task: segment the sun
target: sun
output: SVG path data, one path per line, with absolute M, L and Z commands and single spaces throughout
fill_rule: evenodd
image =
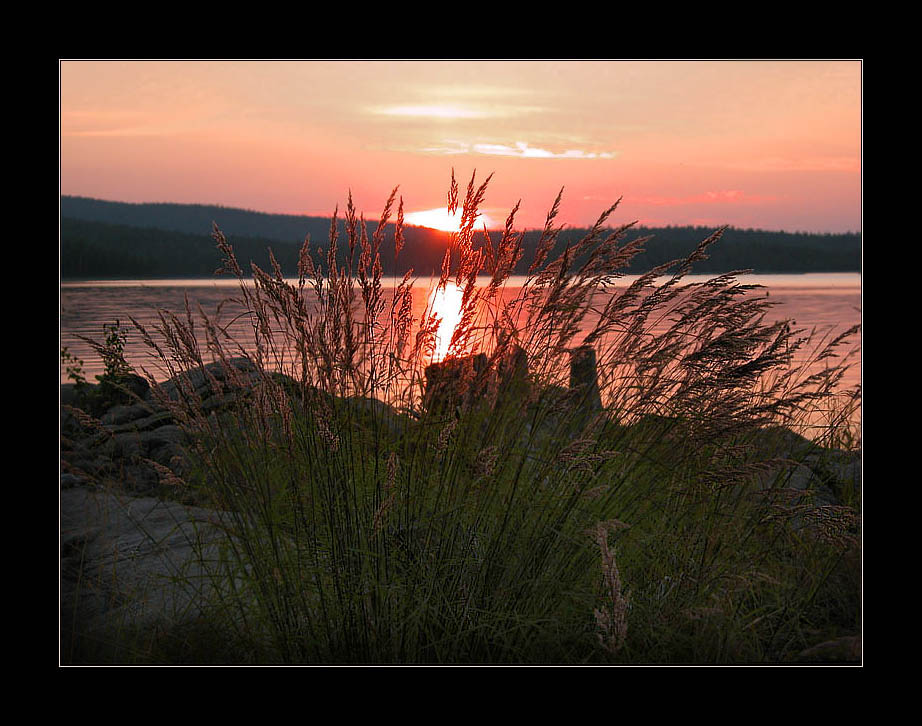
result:
M 460 209 L 453 215 L 449 214 L 447 208 L 442 207 L 414 212 L 409 213 L 405 215 L 405 223 L 450 232 L 458 232 L 460 223 L 461 216 Z
M 407 213 L 404 219 L 406 224 L 426 227 L 448 232 L 458 233 L 461 219 L 461 209 L 457 210 L 452 216 L 445 207 L 436 208 Z M 478 218 L 478 228 L 485 224 L 488 228 L 493 226 L 493 220 L 481 212 Z
M 439 318 L 439 323 L 435 338 L 435 349 L 433 355 L 433 362 L 440 362 L 447 356 L 454 331 L 461 319 L 461 310 L 463 295 L 463 290 L 452 282 L 446 282 L 445 287 L 437 287 L 430 298 L 429 303 L 430 310 Z

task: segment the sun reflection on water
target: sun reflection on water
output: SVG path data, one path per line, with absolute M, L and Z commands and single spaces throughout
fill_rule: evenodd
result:
M 429 309 L 439 318 L 440 322 L 435 337 L 435 350 L 433 356 L 433 362 L 438 362 L 444 359 L 448 354 L 453 333 L 461 319 L 461 311 L 463 292 L 457 285 L 447 281 L 444 287 L 437 287 L 429 301 Z

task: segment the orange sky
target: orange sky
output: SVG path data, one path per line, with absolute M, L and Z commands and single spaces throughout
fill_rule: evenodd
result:
M 616 198 L 624 196 L 613 222 L 639 221 L 646 225 L 695 224 L 814 231 L 858 231 L 861 223 L 861 63 L 857 61 L 555 61 L 164 61 L 61 61 L 60 66 L 61 131 L 60 152 L 61 193 L 112 200 L 217 204 L 273 212 L 329 215 L 351 189 L 358 208 L 374 219 L 392 188 L 399 184 L 407 214 L 444 206 L 452 166 L 463 189 L 475 168 L 479 179 L 494 171 L 483 211 L 499 225 L 519 198 L 518 226 L 539 227 L 561 186 L 566 188 L 559 222 L 588 226 Z

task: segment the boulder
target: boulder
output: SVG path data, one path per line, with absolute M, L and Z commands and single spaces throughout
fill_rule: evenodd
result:
M 130 401 L 123 390 L 118 396 L 106 396 L 102 386 L 62 384 L 61 389 L 62 470 L 84 482 L 118 481 L 130 492 L 152 494 L 158 492 L 160 477 L 151 461 L 169 468 L 181 477 L 191 466 L 185 451 L 186 439 L 164 400 L 179 400 L 184 391 L 192 390 L 202 403 L 202 410 L 207 413 L 218 413 L 235 405 L 264 380 L 251 360 L 242 357 L 229 360 L 227 364 L 215 362 L 179 375 L 156 386 L 156 390 L 150 390 L 147 381 L 137 376 L 127 376 L 124 383 L 132 393 Z M 273 380 L 291 386 L 291 380 L 274 374 Z M 213 381 L 218 381 L 220 390 L 214 390 Z
M 799 653 L 797 660 L 806 663 L 860 663 L 862 655 L 862 636 L 845 636 L 822 642 Z
M 215 591 L 205 563 L 216 557 L 223 535 L 216 525 L 221 515 L 213 511 L 145 497 L 131 497 L 84 486 L 63 487 L 60 496 L 60 544 L 61 658 L 63 662 L 123 662 L 134 658 L 142 641 L 197 620 Z
M 148 397 L 156 399 L 158 395 L 162 395 L 173 401 L 177 401 L 190 390 L 201 399 L 207 399 L 213 396 L 222 395 L 227 391 L 213 391 L 212 379 L 231 389 L 236 387 L 246 389 L 258 381 L 261 375 L 251 359 L 244 357 L 237 357 L 228 360 L 226 364 L 220 361 L 210 363 L 201 368 L 195 368 L 177 375 L 158 386 L 157 392 Z M 238 381 L 238 386 L 233 385 Z
M 588 345 L 583 345 L 570 351 L 570 375 L 569 386 L 571 395 L 579 407 L 591 412 L 597 412 L 601 410 L 602 406 L 598 384 L 595 349 Z
M 112 407 L 100 417 L 100 422 L 105 425 L 113 426 L 117 426 L 136 421 L 149 415 L 151 411 L 150 407 L 142 404 L 136 404 L 134 405 L 116 405 Z
M 489 364 L 486 354 L 481 353 L 476 355 L 450 358 L 427 366 L 425 370 L 426 385 L 425 400 L 427 409 L 432 410 L 436 408 L 450 410 L 457 406 L 474 401 L 484 393 Z
M 350 410 L 347 415 L 356 423 L 367 430 L 374 430 L 379 428 L 393 439 L 397 439 L 408 426 L 408 419 L 406 415 L 398 413 L 393 407 L 377 399 L 359 396 L 342 399 L 342 405 Z

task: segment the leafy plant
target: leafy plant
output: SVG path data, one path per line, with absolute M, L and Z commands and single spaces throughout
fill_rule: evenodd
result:
M 118 382 L 133 371 L 125 358 L 125 349 L 127 342 L 127 330 L 121 327 L 120 323 L 117 319 L 114 323 L 103 324 L 104 342 L 97 349 L 102 359 L 105 370 L 103 374 L 96 378 L 101 382 Z
M 146 381 L 135 374 L 133 368 L 126 358 L 126 349 L 128 338 L 128 330 L 117 321 L 103 324 L 103 341 L 84 336 L 78 336 L 92 348 L 99 357 L 104 367 L 103 373 L 95 376 L 99 386 L 85 386 L 86 380 L 83 374 L 83 362 L 72 357 L 66 349 L 62 350 L 62 361 L 66 360 L 68 366 L 66 370 L 69 376 L 79 382 L 77 403 L 88 412 L 98 416 L 113 405 L 127 403 L 148 387 Z

